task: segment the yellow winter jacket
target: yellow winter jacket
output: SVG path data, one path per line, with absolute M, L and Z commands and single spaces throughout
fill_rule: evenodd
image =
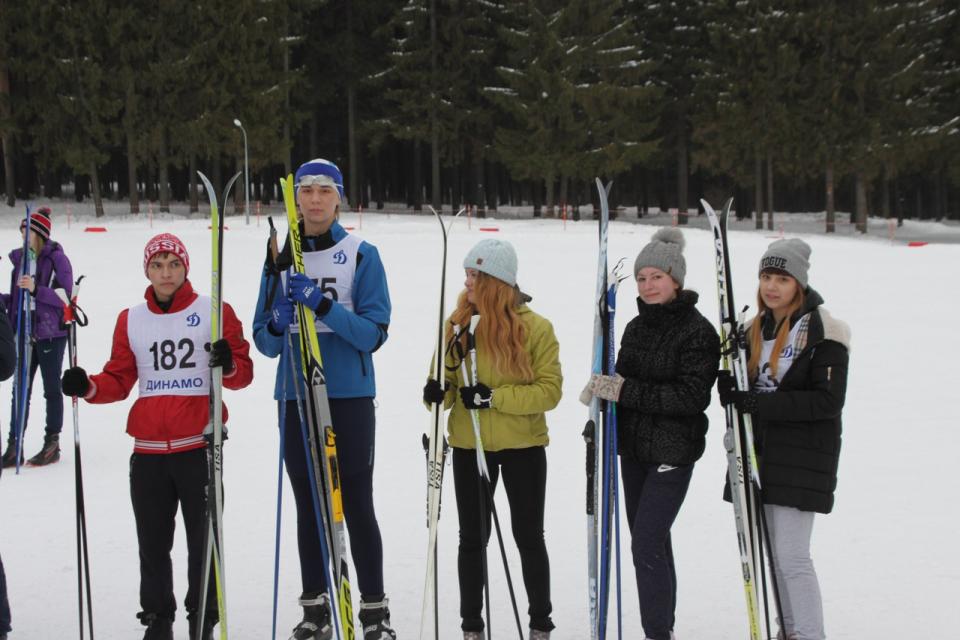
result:
M 493 390 L 492 407 L 478 411 L 482 444 L 486 452 L 548 445 L 549 441 L 545 412 L 557 407 L 562 393 L 562 378 L 558 343 L 551 323 L 522 304 L 517 311 L 526 328 L 526 348 L 530 354 L 535 380 L 528 384 L 493 369 L 492 360 L 482 352 L 477 353 L 477 380 Z M 448 419 L 449 444 L 455 448 L 475 449 L 475 438 L 470 412 L 463 405 L 457 389 L 463 385 L 459 363 L 448 353 L 446 357 L 446 378 L 449 388 L 445 397 L 445 408 L 451 409 Z M 468 355 L 466 364 L 468 375 L 472 364 Z

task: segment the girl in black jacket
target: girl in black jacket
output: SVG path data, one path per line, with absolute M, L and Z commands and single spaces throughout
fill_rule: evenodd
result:
M 783 614 L 780 637 L 790 640 L 821 640 L 825 638 L 820 588 L 809 551 L 814 513 L 829 513 L 833 507 L 841 439 L 841 416 L 846 390 L 850 330 L 821 307 L 822 297 L 808 285 L 810 246 L 800 239 L 786 239 L 773 242 L 761 259 L 759 272 L 758 313 L 747 329 L 750 391 L 736 391 L 730 374 L 723 371 L 718 386 L 722 403 L 753 415 L 764 505 L 769 530 Z
M 694 464 L 704 452 L 708 421 L 704 412 L 709 403 L 720 352 L 717 332 L 695 307 L 699 295 L 683 288 L 685 263 L 682 253 L 684 239 L 679 229 L 665 228 L 657 232 L 636 258 L 634 272 L 638 288 L 638 315 L 625 328 L 614 376 L 594 376 L 581 399 L 589 402 L 591 394 L 617 403 L 618 435 L 623 487 L 644 632 L 648 640 L 670 640 L 674 629 L 677 584 L 670 531 L 688 490 Z

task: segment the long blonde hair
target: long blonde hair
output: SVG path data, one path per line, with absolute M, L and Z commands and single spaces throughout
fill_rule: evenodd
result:
M 759 374 L 759 366 L 763 344 L 763 324 L 768 314 L 772 313 L 763 300 L 758 287 L 757 298 L 757 305 L 758 311 L 748 332 L 750 355 L 748 362 L 748 373 L 750 380 L 756 380 Z M 769 363 L 772 377 L 776 377 L 780 353 L 784 347 L 790 333 L 790 320 L 797 311 L 804 307 L 805 301 L 805 292 L 798 282 L 795 296 L 787 308 L 784 319 L 777 328 L 776 335 Z
M 531 365 L 530 356 L 526 349 L 526 329 L 517 311 L 520 301 L 520 290 L 483 272 L 477 272 L 473 290 L 476 304 L 468 302 L 466 289 L 459 295 L 456 308 L 452 314 L 446 332 L 447 342 L 452 339 L 454 326 L 464 327 L 468 325 L 472 316 L 479 313 L 480 319 L 476 331 L 476 342 L 477 350 L 491 355 L 496 371 L 518 378 L 525 383 L 533 382 L 535 376 Z M 466 335 L 461 335 L 461 340 L 465 349 Z

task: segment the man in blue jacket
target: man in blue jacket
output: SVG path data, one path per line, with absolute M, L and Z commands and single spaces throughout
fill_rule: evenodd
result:
M 268 255 L 261 279 L 257 310 L 254 320 L 254 340 L 259 351 L 270 358 L 280 356 L 274 395 L 284 419 L 284 460 L 297 506 L 297 530 L 303 591 L 300 598 L 305 618 L 295 627 L 292 640 L 328 640 L 332 635 L 330 604 L 308 472 L 310 455 L 304 448 L 296 399 L 298 385 L 301 397 L 305 392 L 301 366 L 297 340 L 288 340 L 288 333 L 300 331 L 294 320 L 294 303 L 302 303 L 315 311 L 336 445 L 344 512 L 361 597 L 360 616 L 364 640 L 394 640 L 396 636 L 390 625 L 388 602 L 384 592 L 382 540 L 374 509 L 372 485 L 375 443 L 375 379 L 372 355 L 387 339 L 391 308 L 385 272 L 377 248 L 346 231 L 337 220 L 344 193 L 342 174 L 336 165 L 320 158 L 301 164 L 294 176 L 306 275 L 291 272 L 291 249 L 287 245 L 278 256 Z

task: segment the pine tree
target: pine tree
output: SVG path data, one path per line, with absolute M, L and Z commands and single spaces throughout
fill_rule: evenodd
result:
M 651 64 L 633 43 L 628 23 L 623 21 L 618 2 L 577 0 L 567 3 L 515 3 L 502 36 L 511 53 L 508 63 L 497 68 L 502 85 L 488 88 L 486 93 L 508 117 L 498 129 L 495 138 L 498 155 L 515 176 L 545 184 L 548 215 L 552 212 L 555 184 L 573 178 L 588 180 L 597 175 L 615 175 L 650 157 L 656 145 L 650 140 L 658 112 L 655 105 L 658 92 L 643 82 Z
M 689 158 L 691 142 L 691 119 L 698 97 L 696 90 L 701 77 L 704 60 L 710 55 L 707 46 L 707 24 L 703 17 L 703 0 L 664 0 L 655 4 L 637 0 L 628 0 L 625 5 L 634 22 L 640 44 L 646 58 L 657 62 L 652 82 L 663 91 L 659 132 L 662 140 L 660 149 L 664 158 L 672 156 L 676 159 L 676 194 L 680 223 L 685 225 L 689 191 Z
M 781 3 L 761 2 L 731 4 L 722 0 L 717 0 L 706 7 L 710 49 L 703 61 L 701 79 L 696 90 L 698 97 L 693 115 L 693 141 L 698 145 L 693 157 L 694 164 L 730 177 L 741 186 L 753 186 L 757 229 L 762 228 L 764 164 L 770 174 L 774 156 L 784 173 L 790 174 L 799 170 L 792 154 L 786 151 L 802 136 L 798 130 L 794 105 L 799 93 L 797 82 L 802 56 L 796 41 L 797 19 Z M 773 193 L 771 188 L 768 192 L 768 227 L 773 229 L 772 212 Z

